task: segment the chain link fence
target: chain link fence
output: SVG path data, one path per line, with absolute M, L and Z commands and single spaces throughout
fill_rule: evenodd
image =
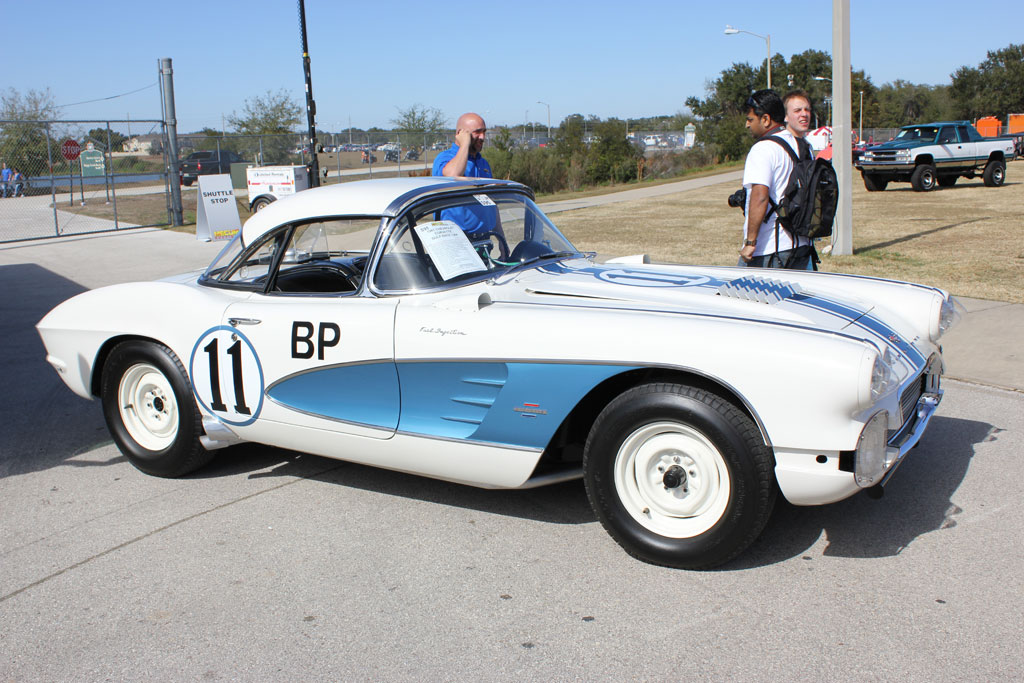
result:
M 163 153 L 164 125 L 158 120 L 126 121 L 21 121 L 1 120 L 0 126 L 0 242 L 165 225 L 170 223 L 167 160 Z M 126 222 L 119 214 L 119 204 L 142 195 L 157 195 L 156 207 L 143 222 Z M 131 127 L 161 141 L 157 152 L 125 151 L 126 142 L 132 138 L 121 131 Z

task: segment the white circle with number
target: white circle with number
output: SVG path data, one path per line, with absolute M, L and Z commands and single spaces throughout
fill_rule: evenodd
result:
M 256 420 L 262 407 L 264 391 L 264 379 L 261 365 L 253 344 L 237 329 L 227 326 L 218 326 L 205 332 L 195 344 L 190 358 L 189 373 L 196 398 L 204 409 L 225 423 L 237 426 L 245 426 Z

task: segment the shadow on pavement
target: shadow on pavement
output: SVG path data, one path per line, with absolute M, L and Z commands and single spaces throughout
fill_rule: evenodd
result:
M 211 478 L 249 473 L 249 478 L 296 477 L 393 496 L 501 515 L 559 524 L 581 524 L 597 521 L 590 506 L 581 480 L 526 490 L 491 490 L 437 480 L 409 474 L 259 445 L 244 444 L 222 450 L 208 466 L 193 474 L 189 478 Z
M 98 401 L 88 402 L 70 392 L 45 360 L 45 350 L 34 326 L 50 310 L 59 303 L 86 290 L 83 286 L 34 264 L 0 265 L 0 337 L 4 343 L 0 372 L 4 386 L 0 399 L 0 477 L 42 470 L 61 463 L 70 457 L 110 441 Z
M 749 550 L 723 569 L 730 570 L 751 568 L 775 563 L 800 555 L 813 546 L 824 531 L 828 542 L 824 552 L 826 556 L 873 558 L 897 555 L 921 535 L 955 526 L 960 509 L 951 500 L 965 476 L 977 444 L 995 438 L 993 426 L 983 422 L 936 416 L 918 447 L 911 452 L 885 488 L 885 495 L 878 501 L 861 494 L 831 505 L 808 507 L 793 506 L 780 499 L 775 512 L 761 536 Z

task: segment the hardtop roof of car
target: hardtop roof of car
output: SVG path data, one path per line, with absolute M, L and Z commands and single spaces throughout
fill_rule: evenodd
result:
M 375 179 L 342 183 L 305 190 L 274 202 L 261 210 L 246 221 L 242 228 L 242 239 L 245 244 L 251 244 L 268 230 L 281 224 L 332 216 L 395 216 L 408 203 L 420 197 L 431 194 L 479 189 L 510 189 L 524 192 L 532 197 L 532 191 L 521 183 L 491 179 L 431 177 Z

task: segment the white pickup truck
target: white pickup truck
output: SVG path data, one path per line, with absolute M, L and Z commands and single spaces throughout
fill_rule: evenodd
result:
M 1006 162 L 1015 158 L 1014 140 L 1007 138 L 985 138 L 967 121 L 953 121 L 904 126 L 893 140 L 864 149 L 856 164 L 862 174 L 867 191 L 883 191 L 890 182 L 910 182 L 915 191 L 930 191 L 937 186 L 948 187 L 954 185 L 959 177 L 973 178 L 982 175 L 985 186 L 994 187 L 1002 185 L 1005 178 Z

